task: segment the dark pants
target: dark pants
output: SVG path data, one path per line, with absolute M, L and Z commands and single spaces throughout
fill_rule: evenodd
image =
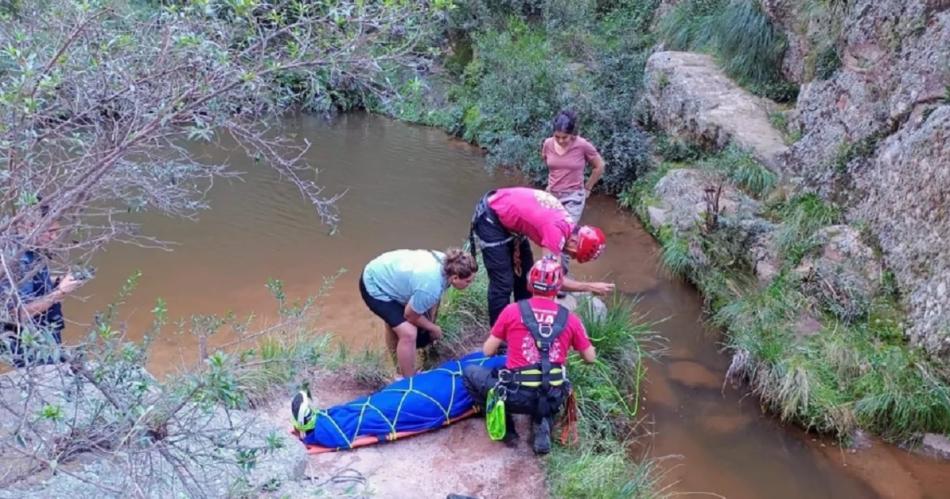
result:
M 511 302 L 512 292 L 516 301 L 532 297 L 527 288 L 527 276 L 534 262 L 530 242 L 525 237 L 514 237 L 503 227 L 495 214 L 488 206 L 484 197 L 476 209 L 476 215 L 473 221 L 473 230 L 478 239 L 488 247 L 482 247 L 483 262 L 489 278 L 488 297 L 488 304 L 490 323 L 493 327 L 501 311 Z M 520 275 L 516 275 L 514 262 L 516 247 L 518 251 L 521 269 Z M 505 244 L 497 244 L 507 239 L 512 239 Z
M 364 281 L 364 275 L 359 278 L 359 288 L 361 296 L 364 302 L 370 310 L 384 321 L 390 328 L 394 328 L 407 321 L 404 316 L 405 304 L 400 304 L 394 301 L 385 301 L 374 298 L 367 290 Z M 416 348 L 423 348 L 433 343 L 430 331 L 417 326 Z M 429 320 L 433 320 L 431 309 L 424 314 Z
M 537 424 L 544 418 L 553 418 L 561 410 L 570 390 L 568 384 L 548 388 L 548 394 L 551 410 L 548 414 L 540 414 L 538 410 L 538 400 L 542 393 L 539 389 L 514 386 L 508 390 L 505 406 L 506 413 L 524 414 L 532 416 L 532 421 Z M 489 390 L 495 386 L 498 380 L 497 373 L 487 367 L 475 365 L 469 365 L 463 369 L 463 383 L 466 389 L 478 405 L 484 407 Z

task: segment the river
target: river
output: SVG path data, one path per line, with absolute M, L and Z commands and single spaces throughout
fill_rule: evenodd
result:
M 349 114 L 330 124 L 317 117 L 302 115 L 285 118 L 284 128 L 313 143 L 306 159 L 320 169 L 319 181 L 331 192 L 347 192 L 339 205 L 343 222 L 338 233 L 331 235 L 291 184 L 224 144 L 194 147 L 195 154 L 244 172 L 240 180 L 222 181 L 210 191 L 211 208 L 193 222 L 146 214 L 138 217 L 145 233 L 176 243 L 167 251 L 114 244 L 96 258 L 97 277 L 66 303 L 67 342 L 81 335 L 88 318 L 107 304 L 125 279 L 137 269 L 143 274 L 135 292 L 118 311 L 132 338 L 149 324 L 156 297 L 165 298 L 171 318 L 232 312 L 274 318 L 277 306 L 264 285 L 268 278 L 281 279 L 290 298 L 302 298 L 318 292 L 326 277 L 346 269 L 321 303 L 321 326 L 352 347 L 383 348 L 381 325 L 361 302 L 356 284 L 362 266 L 379 253 L 396 248 L 440 248 L 464 243 L 475 201 L 490 188 L 519 183 L 519 177 L 486 173 L 481 152 L 438 131 L 362 114 Z M 872 440 L 869 449 L 850 451 L 762 414 L 755 398 L 721 383 L 728 361 L 720 351 L 719 333 L 702 325 L 701 298 L 691 286 L 664 273 L 658 262 L 657 245 L 636 220 L 607 197 L 593 197 L 583 221 L 603 227 L 609 239 L 606 255 L 596 262 L 571 267 L 580 276 L 614 281 L 622 292 L 640 297 L 639 310 L 652 319 L 665 319 L 655 327 L 668 341 L 666 354 L 650 364 L 644 388 L 645 449 L 633 449 L 662 459 L 668 493 L 731 498 L 950 497 L 950 466 Z M 155 373 L 168 373 L 196 362 L 196 340 L 188 334 L 161 336 L 153 345 L 150 366 Z

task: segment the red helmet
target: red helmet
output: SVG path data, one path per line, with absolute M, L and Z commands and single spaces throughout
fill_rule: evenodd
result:
M 534 263 L 530 271 L 528 278 L 528 287 L 535 296 L 551 297 L 555 297 L 560 289 L 563 281 L 563 272 L 561 263 L 558 259 L 550 258 L 542 258 Z
M 602 253 L 606 245 L 606 238 L 602 230 L 593 226 L 584 225 L 579 227 L 576 232 L 577 239 L 576 248 L 573 255 L 574 259 L 580 263 L 596 260 Z

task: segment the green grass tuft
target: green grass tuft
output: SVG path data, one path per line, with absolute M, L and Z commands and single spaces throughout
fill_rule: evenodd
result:
M 841 212 L 837 206 L 827 203 L 815 194 L 803 194 L 795 197 L 778 207 L 777 215 L 784 223 L 778 234 L 777 242 L 781 252 L 789 265 L 797 265 L 805 255 L 819 244 L 815 234 L 820 228 L 837 223 L 841 218 Z
M 627 456 L 629 444 L 612 443 L 612 448 L 601 450 L 595 449 L 593 443 L 586 443 L 581 449 L 572 450 L 557 447 L 547 460 L 546 471 L 552 497 L 616 498 L 649 498 L 656 497 L 655 490 L 659 489 L 659 480 L 662 475 L 655 460 L 644 458 L 635 464 Z
M 554 497 L 655 497 L 659 476 L 655 461 L 645 457 L 636 462 L 630 458 L 629 451 L 632 446 L 632 433 L 639 410 L 640 388 L 645 372 L 642 360 L 656 350 L 657 338 L 651 331 L 652 325 L 635 312 L 636 301 L 617 294 L 611 298 L 606 315 L 597 317 L 593 308 L 582 302 L 579 312 L 591 339 L 597 349 L 598 361 L 594 365 L 584 364 L 576 354 L 569 358 L 569 370 L 579 413 L 578 430 L 579 442 L 576 447 L 557 445 L 547 461 L 548 484 Z
M 787 43 L 783 34 L 774 27 L 757 2 L 750 0 L 686 0 L 679 3 L 659 24 L 660 36 L 670 49 L 702 51 L 715 54 L 724 70 L 739 83 L 754 93 L 780 101 L 793 100 L 797 94 L 797 87 L 783 79 L 781 74 L 782 60 Z
M 665 227 L 659 230 L 663 234 L 660 239 L 662 243 L 662 249 L 661 260 L 665 268 L 677 275 L 686 276 L 689 272 L 693 265 L 691 259 L 688 240 L 676 234 L 669 227 Z
M 729 145 L 720 153 L 703 160 L 702 165 L 707 168 L 723 172 L 734 183 L 754 196 L 759 197 L 764 195 L 773 189 L 777 182 L 777 175 L 758 162 L 751 154 L 734 145 Z

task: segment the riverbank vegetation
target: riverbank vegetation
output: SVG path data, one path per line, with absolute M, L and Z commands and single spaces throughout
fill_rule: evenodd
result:
M 621 203 L 635 211 L 662 244 L 662 262 L 674 273 L 691 280 L 703 294 L 710 320 L 726 332 L 725 345 L 734 357 L 728 375 L 732 380 L 748 382 L 765 406 L 784 419 L 846 440 L 860 427 L 897 441 L 918 438 L 924 432 L 950 432 L 950 385 L 947 371 L 907 342 L 902 325 L 902 313 L 892 275 L 883 272 L 880 291 L 867 298 L 853 289 L 815 280 L 801 264 L 819 256 L 823 242 L 818 233 L 825 227 L 844 222 L 838 208 L 809 193 L 788 197 L 775 193 L 768 175 L 736 172 L 766 170 L 742 152 L 732 148 L 692 163 L 664 163 L 620 196 Z M 699 223 L 689 231 L 651 226 L 647 208 L 658 204 L 654 189 L 661 178 L 674 169 L 711 167 L 747 192 L 765 200 L 764 221 L 778 227 L 774 237 L 779 259 L 775 276 L 763 284 L 757 279 L 749 253 L 745 249 L 750 242 L 740 220 L 720 216 L 718 228 L 709 230 Z
M 644 63 L 655 40 L 648 30 L 658 0 L 609 2 L 552 0 L 519 2 L 520 8 L 508 9 L 489 1 L 466 2 L 450 15 L 452 54 L 445 59 L 442 72 L 425 80 L 411 80 L 402 100 L 384 109 L 398 118 L 439 127 L 487 149 L 489 165 L 517 167 L 535 183 L 545 179 L 545 171 L 540 159 L 540 145 L 550 134 L 550 122 L 561 108 L 574 109 L 581 118 L 580 133 L 597 146 L 609 167 L 598 189 L 615 194 L 648 168 L 649 137 L 631 121 L 640 92 Z

